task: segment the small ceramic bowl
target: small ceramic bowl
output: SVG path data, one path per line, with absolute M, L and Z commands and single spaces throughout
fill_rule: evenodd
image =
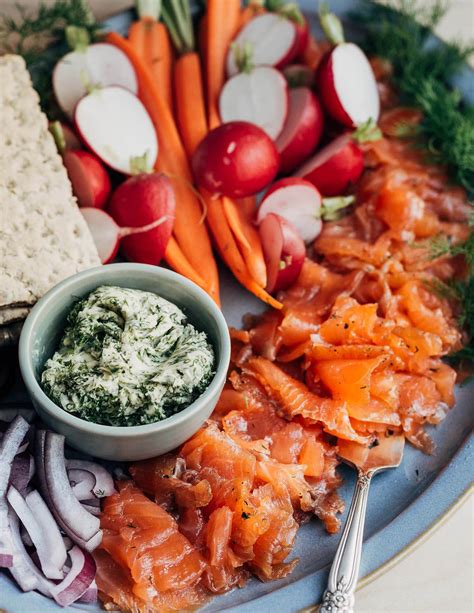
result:
M 220 310 L 210 297 L 198 286 L 181 275 L 157 266 L 127 263 L 118 263 L 88 270 L 75 275 L 59 283 L 37 302 L 26 320 L 22 330 L 19 346 L 19 357 L 22 376 L 36 410 L 47 425 L 66 436 L 69 445 L 94 456 L 109 460 L 130 461 L 148 458 L 165 453 L 177 447 L 196 432 L 213 411 L 225 383 L 230 357 L 230 338 L 226 322 Z M 57 348 L 63 333 L 67 316 L 74 302 L 102 285 L 113 285 L 153 292 L 172 302 L 182 309 L 198 330 L 206 332 L 216 354 L 216 372 L 207 389 L 190 405 L 173 416 L 152 424 L 128 427 L 116 427 L 92 423 L 67 412 L 50 400 L 41 387 L 39 382 L 45 363 Z

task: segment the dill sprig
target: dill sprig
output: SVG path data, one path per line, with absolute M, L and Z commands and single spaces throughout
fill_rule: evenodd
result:
M 466 279 L 453 279 L 448 282 L 443 282 L 439 280 L 430 281 L 430 289 L 440 296 L 458 302 L 460 307 L 459 326 L 466 329 L 470 340 L 467 345 L 449 357 L 454 361 L 467 360 L 474 362 L 474 232 L 471 232 L 467 240 L 463 243 L 451 244 L 449 240 L 445 235 L 441 234 L 430 239 L 425 245 L 429 250 L 430 257 L 434 259 L 445 255 L 454 256 L 463 255 L 468 268 Z
M 426 152 L 427 161 L 445 165 L 452 179 L 470 191 L 474 192 L 474 109 L 464 104 L 458 92 L 452 89 L 451 82 L 454 75 L 459 72 L 474 50 L 474 45 L 461 45 L 454 43 L 435 45 L 429 40 L 433 29 L 445 13 L 447 5 L 439 1 L 430 7 L 423 7 L 415 0 L 396 0 L 390 7 L 366 1 L 362 10 L 352 15 L 352 19 L 364 27 L 364 37 L 361 43 L 369 55 L 377 55 L 390 61 L 393 67 L 393 78 L 404 103 L 421 109 L 424 118 L 416 130 L 417 142 L 421 142 Z
M 85 0 L 57 0 L 53 5 L 40 4 L 39 8 L 34 14 L 19 5 L 17 19 L 5 16 L 0 17 L 0 46 L 4 51 L 21 55 L 24 59 L 32 77 L 34 87 L 38 91 L 43 109 L 51 120 L 61 115 L 52 95 L 51 75 L 55 64 L 69 49 L 66 40 L 65 29 L 68 25 L 84 28 L 92 40 L 96 39 L 99 31 L 99 27 Z

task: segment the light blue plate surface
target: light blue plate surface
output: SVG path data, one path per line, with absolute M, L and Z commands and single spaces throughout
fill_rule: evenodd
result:
M 371 488 L 361 569 L 361 577 L 376 570 L 422 534 L 455 503 L 472 482 L 474 457 L 471 432 L 473 424 L 474 384 L 457 390 L 456 406 L 438 428 L 432 429 L 431 434 L 437 445 L 435 456 L 426 456 L 407 445 L 402 467 L 376 477 Z M 291 576 L 278 582 L 262 583 L 256 580 L 250 581 L 245 588 L 214 599 L 204 610 L 213 612 L 228 610 L 234 613 L 293 613 L 318 602 L 325 585 L 328 570 L 340 536 L 329 536 L 318 522 L 312 522 L 300 528 L 293 555 L 301 560 Z M 49 613 L 62 610 L 49 600 L 36 593 L 22 594 L 5 573 L 0 575 L 0 607 L 11 613 Z M 239 326 L 244 313 L 262 310 L 261 303 L 244 291 L 226 271 L 222 270 L 222 292 L 224 313 L 230 325 Z M 468 100 L 474 102 L 474 76 L 472 70 L 467 69 L 455 82 Z M 348 468 L 342 467 L 345 483 L 340 492 L 348 505 L 354 484 L 354 475 Z M 331 9 L 343 16 L 360 3 L 348 0 L 330 0 Z M 131 15 L 127 13 L 110 19 L 107 23 L 110 29 L 125 30 Z M 317 31 L 314 0 L 301 0 L 300 4 L 311 17 L 311 26 Z M 19 385 L 8 400 L 19 400 L 25 397 L 25 391 Z M 68 610 L 99 611 L 98 607 L 76 605 Z

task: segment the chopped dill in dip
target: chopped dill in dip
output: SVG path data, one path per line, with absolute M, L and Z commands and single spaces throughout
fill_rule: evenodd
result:
M 108 286 L 102 286 L 75 304 L 68 316 L 66 329 L 57 351 L 46 363 L 42 378 L 43 389 L 51 399 L 65 410 L 85 420 L 100 424 L 119 426 L 131 426 L 157 422 L 185 408 L 203 392 L 213 376 L 215 357 L 205 333 L 197 331 L 177 306 L 151 292 Z

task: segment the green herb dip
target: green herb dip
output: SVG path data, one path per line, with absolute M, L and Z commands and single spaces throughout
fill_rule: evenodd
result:
M 215 355 L 205 333 L 196 330 L 177 306 L 151 292 L 108 286 L 102 286 L 93 291 L 88 297 L 76 303 L 69 314 L 65 331 L 58 350 L 46 363 L 42 378 L 42 385 L 47 395 L 65 410 L 91 422 L 116 426 L 130 426 L 157 422 L 183 409 L 199 396 L 208 385 L 214 373 Z

